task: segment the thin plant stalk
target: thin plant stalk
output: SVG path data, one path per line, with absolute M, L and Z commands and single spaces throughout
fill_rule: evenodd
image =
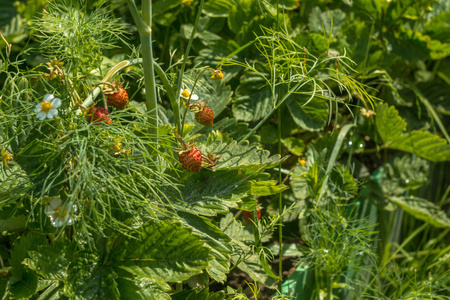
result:
M 183 80 L 184 71 L 187 63 L 188 57 L 196 31 L 198 22 L 201 14 L 204 1 L 205 0 L 201 0 L 199 6 L 197 13 L 197 14 L 193 27 L 192 31 L 184 57 L 182 65 L 180 70 L 179 79 L 178 77 L 177 91 L 181 91 L 183 84 L 182 80 Z M 182 103 L 182 101 L 181 100 L 180 103 L 180 107 Z M 181 131 L 182 133 L 182 129 L 181 127 Z
M 136 25 L 140 36 L 142 47 L 143 68 L 144 72 L 144 80 L 146 92 L 146 102 L 148 114 L 148 121 L 149 125 L 148 133 L 156 139 L 158 135 L 158 122 L 157 103 L 157 99 L 155 79 L 155 75 L 152 45 L 152 29 L 151 31 L 152 5 L 151 0 L 142 0 L 142 17 L 140 16 L 134 0 L 127 0 L 127 2 Z

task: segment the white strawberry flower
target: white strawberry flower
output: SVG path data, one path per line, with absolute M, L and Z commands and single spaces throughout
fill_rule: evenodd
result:
M 75 219 L 71 214 L 77 212 L 77 207 L 74 203 L 71 208 L 69 205 L 63 203 L 60 198 L 56 198 L 51 200 L 45 210 L 45 212 L 49 217 L 51 222 L 54 227 L 68 226 L 72 225 Z
M 190 98 L 192 100 L 197 100 L 200 98 L 195 94 L 193 92 L 191 96 L 191 92 L 187 89 L 183 90 L 182 88 L 180 91 L 180 97 L 185 98 L 183 99 L 188 99 Z
M 51 119 L 58 114 L 58 110 L 57 110 L 61 105 L 61 101 L 59 98 L 55 98 L 53 94 L 46 94 L 43 99 L 43 101 L 36 106 L 34 112 L 37 113 L 37 117 L 39 120 L 43 120 L 47 118 Z

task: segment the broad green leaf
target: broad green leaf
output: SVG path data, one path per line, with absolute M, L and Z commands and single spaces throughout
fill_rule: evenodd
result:
M 210 265 L 207 270 L 210 276 L 215 280 L 219 282 L 224 282 L 228 277 L 225 275 L 229 273 L 230 262 L 230 255 L 232 252 L 231 239 L 216 226 L 209 219 L 184 212 L 179 211 L 178 214 L 182 219 L 185 224 L 193 228 L 193 233 L 198 234 L 205 243 L 205 245 L 211 248 L 211 254 L 214 258 L 210 261 Z
M 240 222 L 236 220 L 233 214 L 230 213 L 221 219 L 220 226 L 225 233 L 232 238 L 233 247 L 235 250 L 231 258 L 232 262 L 235 263 L 239 262 L 238 268 L 249 275 L 254 280 L 262 283 L 267 286 L 271 286 L 274 284 L 275 280 L 267 275 L 261 265 L 258 254 L 253 254 L 252 250 L 248 243 L 253 244 L 254 242 L 254 238 L 253 234 L 246 230 Z M 241 260 L 244 255 L 245 259 Z
M 328 48 L 328 39 L 322 34 L 311 32 L 302 32 L 301 34 L 297 35 L 294 39 L 295 42 L 300 45 L 304 46 L 308 51 L 314 55 L 319 56 L 326 52 Z
M 35 290 L 37 286 L 37 277 L 33 271 L 27 269 L 22 263 L 24 259 L 28 257 L 28 251 L 37 250 L 38 246 L 47 244 L 47 240 L 44 236 L 36 235 L 29 233 L 27 235 L 23 235 L 18 239 L 14 243 L 11 253 L 11 258 L 9 261 L 10 266 L 12 267 L 11 272 L 12 276 L 9 281 L 13 284 L 16 282 L 24 282 L 25 286 L 27 281 L 34 282 L 36 276 L 36 285 L 33 286 Z M 23 293 L 28 293 L 28 296 L 21 296 L 24 297 L 29 297 L 35 292 L 32 289 L 33 285 L 31 285 Z
M 220 170 L 213 172 L 206 170 L 191 176 L 188 179 L 179 190 L 181 194 L 172 189 L 166 189 L 164 192 L 167 196 L 176 199 L 184 199 L 173 203 L 177 210 L 208 216 L 214 216 L 218 214 L 226 214 L 230 208 L 236 208 L 243 197 L 247 197 L 252 184 L 248 183 L 248 176 L 244 171 L 230 170 Z M 257 180 L 262 175 L 259 175 L 251 178 Z
M 422 32 L 427 35 L 434 39 L 444 43 L 450 43 L 450 23 L 447 21 L 450 20 L 450 11 L 446 11 L 434 17 L 430 22 L 426 24 Z
M 425 160 L 418 157 L 412 160 L 410 155 L 405 155 L 401 157 L 396 157 L 389 163 L 384 165 L 384 171 L 382 175 L 382 189 L 385 195 L 399 195 L 409 190 L 414 190 L 419 188 L 429 181 L 429 163 Z
M 246 135 L 250 130 L 247 123 L 239 122 L 234 118 L 224 118 L 217 122 L 214 122 L 213 126 L 209 128 L 208 127 L 204 127 L 197 132 L 203 134 L 196 140 L 199 141 L 205 140 L 210 139 L 210 135 L 219 133 L 222 135 L 234 140 L 239 140 L 241 137 Z M 251 135 L 249 139 L 250 144 L 254 144 L 258 142 L 258 135 Z
M 17 215 L 19 216 L 14 216 L 10 218 L 4 220 L 0 218 L 0 232 L 2 232 L 9 231 L 9 232 L 21 229 L 24 229 L 27 221 L 27 217 L 24 215 Z
M 76 299 L 84 299 L 88 300 L 93 299 L 119 299 L 119 293 L 115 279 L 117 276 L 111 267 L 102 264 L 102 261 L 98 255 L 90 252 L 80 252 L 68 267 L 66 284 L 65 286 L 67 295 L 68 294 Z
M 229 0 L 210 0 L 205 2 L 203 8 L 202 12 L 206 15 L 212 17 L 227 17 L 230 9 L 234 4 L 233 1 Z
M 228 25 L 232 32 L 239 33 L 242 28 L 254 14 L 251 10 L 252 2 L 251 0 L 237 0 L 233 2 L 233 6 L 229 9 L 228 16 Z
M 318 6 L 314 7 L 309 15 L 309 26 L 310 30 L 324 34 L 328 36 L 333 29 L 333 36 L 338 32 L 340 27 L 344 21 L 346 17 L 345 13 L 339 9 L 327 11 L 322 12 L 320 8 Z M 331 23 L 333 23 L 333 27 L 331 27 Z M 325 30 L 325 32 L 322 31 Z
M 169 300 L 171 299 L 169 295 L 164 292 L 170 291 L 170 286 L 162 280 L 152 280 L 145 278 L 136 279 L 122 278 L 117 278 L 116 281 L 119 289 L 120 299 L 127 300 L 143 299 L 144 300 Z
M 328 104 L 326 100 L 315 97 L 310 100 L 311 95 L 296 94 L 292 94 L 289 100 L 288 98 L 286 105 L 292 117 L 296 124 L 300 126 L 304 129 L 311 131 L 318 131 L 322 129 L 327 119 L 328 111 Z
M 24 298 L 28 298 L 35 294 L 37 290 L 38 284 L 38 277 L 35 272 L 30 270 L 26 270 L 22 272 L 21 277 L 19 281 L 15 281 L 10 287 L 10 294 L 12 298 L 20 299 Z
M 61 242 L 54 243 L 56 244 L 40 246 L 37 251 L 29 251 L 30 258 L 24 260 L 24 264 L 46 279 L 64 281 L 67 274 L 67 269 L 73 258 L 74 246 L 69 244 L 65 244 Z
M 192 234 L 192 229 L 184 227 L 178 223 L 171 223 L 167 221 L 162 221 L 158 222 L 149 222 L 143 225 L 141 229 L 132 234 L 132 237 L 127 237 L 110 252 L 109 260 L 115 268 L 119 268 L 124 270 L 139 277 L 155 280 L 161 279 L 169 282 L 173 282 L 185 280 L 194 275 L 198 274 L 205 268 L 209 267 L 210 253 L 210 249 L 204 246 L 204 242 L 200 240 L 199 236 Z
M 198 148 L 204 153 L 212 153 L 216 156 L 221 155 L 220 159 L 216 165 L 211 168 L 213 171 L 224 170 L 231 170 L 235 169 L 244 170 L 247 172 L 255 172 L 255 171 L 273 167 L 280 162 L 280 156 L 276 155 L 270 156 L 270 152 L 266 150 L 263 150 L 254 145 L 249 145 L 249 141 L 243 141 L 239 143 L 235 141 L 228 144 L 220 141 L 211 141 L 211 143 L 204 145 L 199 145 Z
M 450 146 L 445 139 L 443 139 L 436 135 L 428 132 L 420 131 L 413 131 L 399 137 L 386 146 L 389 148 L 399 150 L 415 154 L 421 157 L 435 162 L 446 161 L 450 161 Z
M 240 80 L 240 84 L 236 91 L 236 98 L 233 104 L 233 113 L 236 119 L 249 122 L 259 120 L 268 114 L 273 106 L 274 100 L 270 86 L 267 83 L 264 78 L 250 71 L 246 71 Z
M 295 137 L 290 137 L 282 139 L 282 143 L 284 147 L 286 147 L 288 151 L 295 155 L 299 156 L 303 155 L 306 149 L 306 147 L 302 139 Z
M 378 133 L 384 142 L 384 144 L 397 139 L 406 128 L 406 123 L 399 115 L 397 111 L 393 105 L 389 107 L 384 104 L 379 104 L 376 109 L 376 125 Z
M 259 181 L 251 180 L 250 182 L 252 185 L 250 191 L 250 195 L 267 196 L 277 194 L 287 189 L 287 188 L 288 187 L 283 184 L 278 184 L 277 181 Z
M 220 291 L 215 293 L 213 292 L 209 292 L 209 288 L 207 288 L 200 291 L 194 290 L 196 289 L 182 291 L 174 294 L 172 296 L 172 300 L 221 300 L 225 299 L 225 295 L 224 291 Z
M 423 36 L 419 33 L 415 31 L 410 30 L 392 33 L 388 33 L 387 38 L 392 48 L 393 53 L 402 59 L 409 62 L 413 62 L 429 58 L 430 52 L 428 48 L 427 42 Z
M 408 213 L 416 218 L 424 221 L 428 223 L 433 226 L 440 228 L 446 228 L 450 227 L 450 220 L 444 211 L 441 210 L 433 203 L 421 198 L 411 196 L 409 197 L 390 197 L 389 199 L 399 206 Z

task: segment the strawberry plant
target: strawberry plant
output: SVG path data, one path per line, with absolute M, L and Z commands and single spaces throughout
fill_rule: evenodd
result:
M 0 298 L 5 299 L 449 299 L 448 192 L 450 152 L 448 126 L 449 56 L 448 21 L 450 7 L 446 1 L 315 1 L 201 0 L 195 1 L 139 0 L 92 1 L 4 0 L 0 5 L 0 158 Z

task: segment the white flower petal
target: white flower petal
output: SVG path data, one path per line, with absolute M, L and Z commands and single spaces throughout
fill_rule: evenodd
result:
M 48 210 L 52 214 L 53 214 L 56 208 L 57 208 L 62 205 L 62 202 L 60 198 L 53 198 L 48 204 L 46 208 L 46 214 Z
M 37 113 L 41 111 L 42 107 L 41 103 L 37 104 L 34 110 L 35 113 Z
M 191 100 L 198 100 L 199 99 L 198 95 L 194 94 L 191 95 Z
M 50 102 L 53 98 L 54 100 L 54 95 L 52 94 L 46 94 L 43 99 L 43 101 Z
M 37 115 L 37 117 L 39 120 L 43 120 L 45 119 L 47 115 L 46 113 L 41 111 L 41 113 L 40 111 Z
M 69 226 L 73 224 L 74 219 L 70 217 L 66 222 L 65 220 L 65 225 L 68 225 Z
M 61 106 L 61 100 L 58 98 L 54 98 L 52 102 L 52 108 L 56 108 L 55 109 Z
M 47 118 L 51 119 L 58 114 L 58 113 L 57 109 L 52 109 L 54 108 L 50 109 L 48 113 L 47 114 Z
M 51 220 L 53 226 L 56 227 L 60 227 L 64 225 L 64 223 L 60 218 L 56 218 L 53 220 Z

